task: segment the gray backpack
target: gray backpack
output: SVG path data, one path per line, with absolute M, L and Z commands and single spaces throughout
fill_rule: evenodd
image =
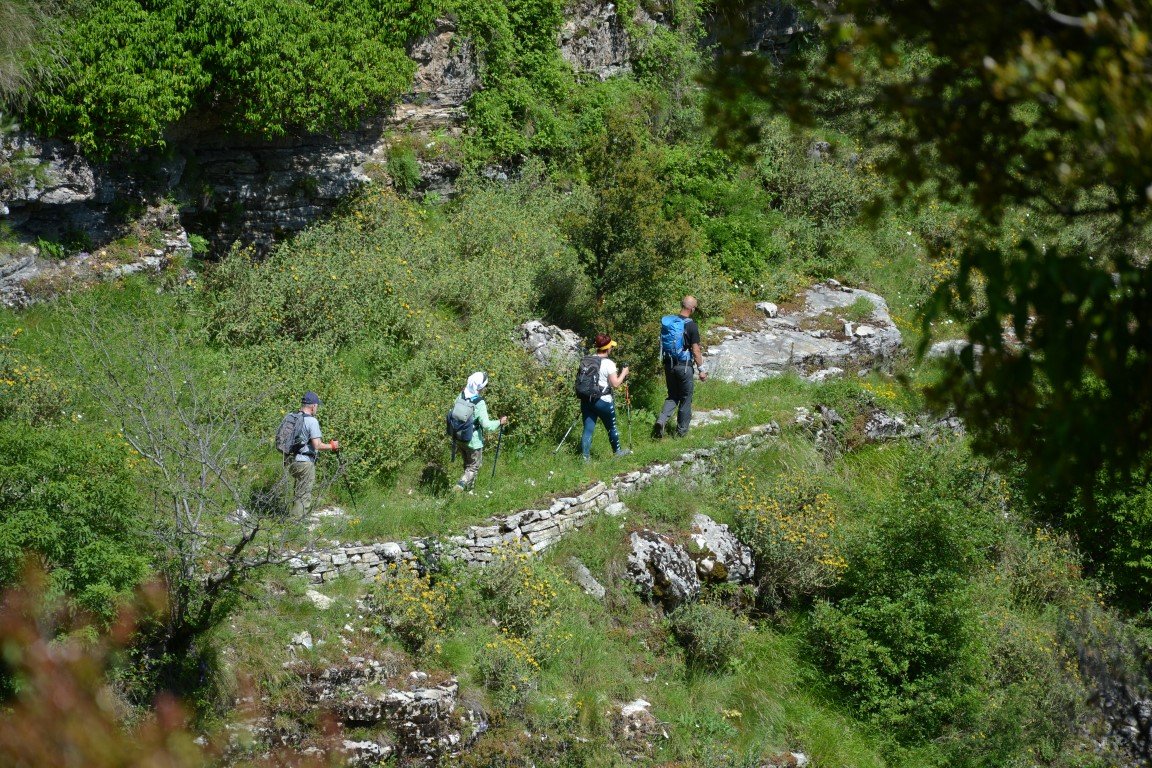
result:
M 452 408 L 448 413 L 446 419 L 446 432 L 448 436 L 458 441 L 466 443 L 470 442 L 474 434 L 475 428 L 475 410 L 479 397 L 475 401 L 459 395 Z
M 276 449 L 286 456 L 294 456 L 304 448 L 307 441 L 304 432 L 305 414 L 298 410 L 285 415 L 280 424 L 275 436 Z

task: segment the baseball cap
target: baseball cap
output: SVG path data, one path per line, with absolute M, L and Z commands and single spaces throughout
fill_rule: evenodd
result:
M 316 393 L 311 391 L 304 392 L 301 403 L 304 405 L 309 405 L 311 404 L 320 405 L 321 401 Z

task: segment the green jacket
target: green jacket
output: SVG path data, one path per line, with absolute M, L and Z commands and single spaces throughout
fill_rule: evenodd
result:
M 487 404 L 482 398 L 475 406 L 474 417 L 476 428 L 473 433 L 472 439 L 467 444 L 470 449 L 475 450 L 480 449 L 484 447 L 484 440 L 483 435 L 484 431 L 495 431 L 500 425 L 499 420 L 490 418 L 488 413 Z

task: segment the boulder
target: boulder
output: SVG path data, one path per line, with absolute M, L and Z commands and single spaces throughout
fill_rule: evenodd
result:
M 603 600 L 606 593 L 605 589 L 595 578 L 584 564 L 578 558 L 572 557 L 569 560 L 573 576 L 573 580 L 582 588 L 585 593 L 590 595 L 599 600 Z
M 907 420 L 903 414 L 891 414 L 878 409 L 869 415 L 863 429 L 865 436 L 869 441 L 877 442 L 904 437 L 910 437 L 919 434 L 922 430 L 915 424 L 909 424 Z
M 537 319 L 523 323 L 519 328 L 518 344 L 532 355 L 540 365 L 561 368 L 580 360 L 582 345 L 580 338 L 575 332 L 544 323 Z
M 891 317 L 884 299 L 874 293 L 845 287 L 832 280 L 810 287 L 803 295 L 803 306 L 798 310 L 778 311 L 774 317 L 767 306 L 758 305 L 766 316 L 757 330 L 737 332 L 708 349 L 710 375 L 720 380 L 747 383 L 778 375 L 790 369 L 806 374 L 823 369 L 847 368 L 849 364 L 867 369 L 878 367 L 901 349 L 902 337 Z M 858 307 L 869 305 L 872 309 L 860 318 Z
M 936 342 L 931 345 L 926 354 L 927 359 L 940 359 L 954 356 L 958 356 L 966 349 L 971 347 L 974 356 L 979 357 L 983 351 L 982 345 L 972 345 L 967 340 L 961 339 L 951 339 Z
M 647 595 L 660 600 L 666 608 L 671 609 L 695 599 L 700 593 L 701 583 L 695 564 L 686 551 L 663 536 L 649 529 L 631 533 L 631 550 L 627 562 L 628 577 Z
M 687 552 L 696 564 L 697 573 L 705 581 L 741 583 L 751 581 L 755 572 L 752 551 L 732 534 L 726 524 L 720 524 L 703 514 L 697 514 L 693 517 L 692 532 L 688 541 Z
M 326 610 L 330 608 L 334 602 L 332 598 L 328 597 L 313 588 L 306 591 L 305 595 L 313 604 L 318 610 Z

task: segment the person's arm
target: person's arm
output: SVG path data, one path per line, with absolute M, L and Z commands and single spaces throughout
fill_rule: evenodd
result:
M 693 331 L 690 348 L 697 368 L 699 378 L 702 382 L 707 379 L 707 374 L 703 369 L 703 359 L 700 342 L 699 326 L 693 320 Z
M 318 422 L 313 417 L 311 423 L 307 424 L 309 432 L 309 443 L 314 452 L 325 451 L 330 451 L 337 452 L 341 449 L 338 441 L 332 440 L 326 443 L 322 441 Z
M 608 381 L 612 388 L 618 388 L 625 380 L 629 374 L 629 367 L 625 366 L 618 374 L 609 374 Z
M 476 404 L 474 417 L 478 426 L 487 431 L 491 431 L 495 430 L 500 426 L 507 423 L 507 417 L 502 417 L 498 419 L 490 418 L 488 412 L 486 401 L 482 400 Z

